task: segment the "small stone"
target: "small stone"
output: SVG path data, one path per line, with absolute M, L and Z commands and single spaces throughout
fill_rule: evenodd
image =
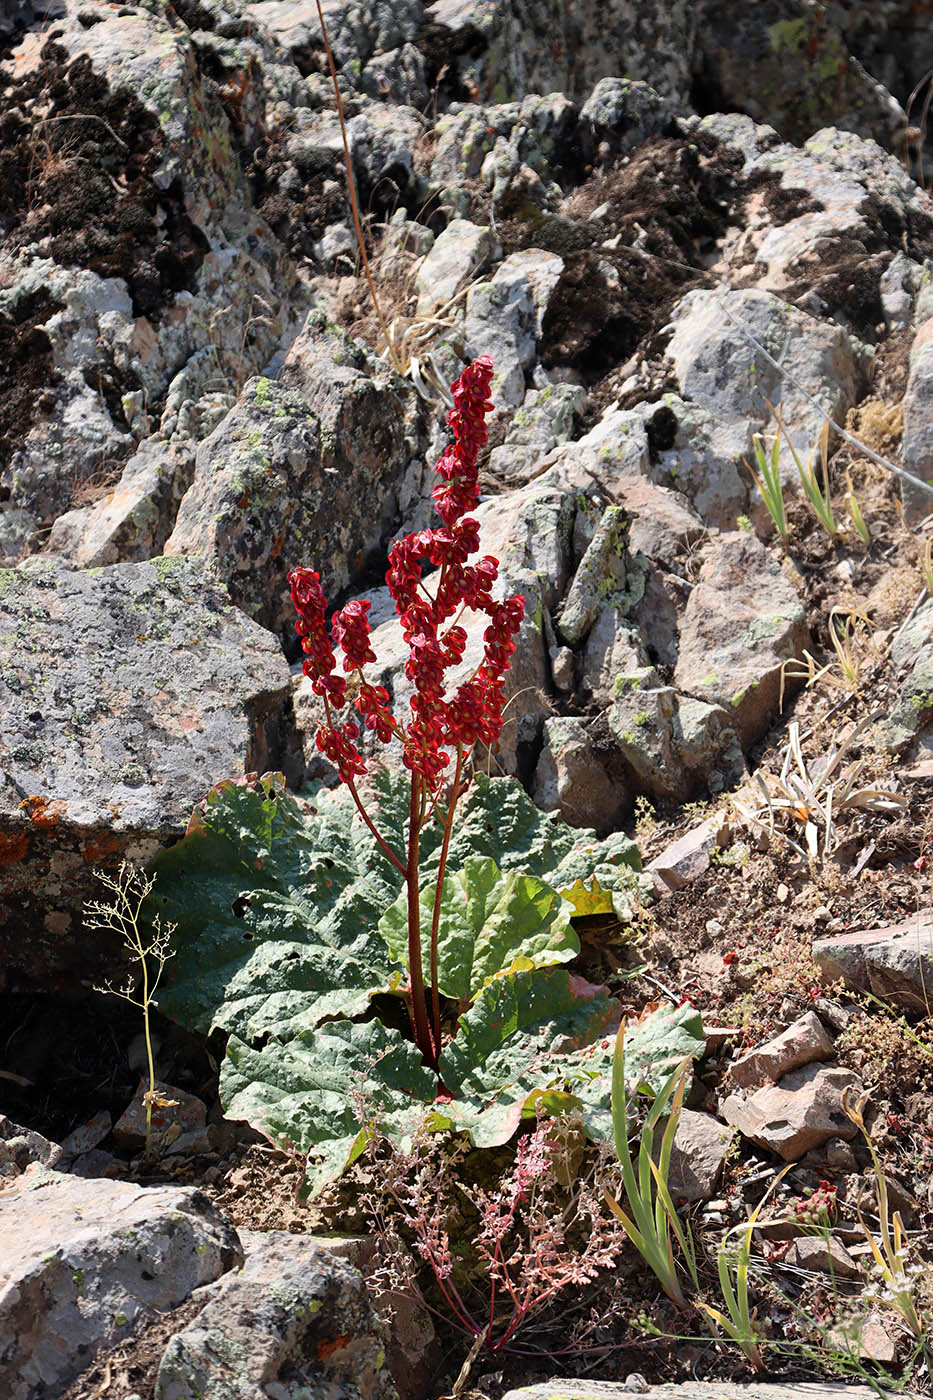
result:
M 842 1094 L 847 1088 L 856 1094 L 862 1087 L 858 1076 L 845 1069 L 820 1065 L 807 1065 L 788 1074 L 778 1084 L 760 1089 L 746 1099 L 737 1094 L 729 1096 L 719 1107 L 722 1118 L 760 1146 L 777 1153 L 786 1161 L 796 1161 L 806 1152 L 835 1136 L 852 1139 L 857 1130 L 842 1107 Z
M 721 935 L 723 931 L 723 925 L 718 919 L 708 919 L 705 924 L 705 929 L 708 935 L 712 937 L 717 937 Z
M 779 1035 L 742 1055 L 731 1067 L 730 1076 L 733 1083 L 741 1087 L 747 1087 L 768 1080 L 775 1081 L 794 1069 L 817 1060 L 826 1060 L 833 1056 L 833 1041 L 814 1012 L 808 1012 Z
M 563 693 L 569 693 L 574 687 L 574 664 L 572 651 L 567 647 L 559 647 L 554 650 L 551 659 L 552 676 L 555 687 Z
M 801 1268 L 823 1272 L 844 1279 L 856 1279 L 862 1277 L 863 1271 L 838 1239 L 833 1236 L 826 1238 L 819 1236 L 805 1236 L 794 1241 L 786 1257 L 787 1263 Z
M 828 1168 L 838 1173 L 852 1173 L 858 1170 L 857 1158 L 850 1144 L 840 1137 L 833 1137 L 828 1139 L 822 1150 L 822 1159 Z
M 172 1086 L 157 1081 L 151 1115 L 151 1130 L 154 1141 L 174 1142 L 179 1136 L 204 1127 L 207 1113 L 205 1104 L 198 1098 Z M 141 1080 L 135 1097 L 113 1127 L 113 1138 L 121 1146 L 134 1149 L 143 1146 L 146 1140 L 147 1112 L 145 1098 L 149 1084 Z
M 780 903 L 786 903 L 790 893 L 786 883 L 780 882 L 777 887 L 776 894 L 777 898 Z

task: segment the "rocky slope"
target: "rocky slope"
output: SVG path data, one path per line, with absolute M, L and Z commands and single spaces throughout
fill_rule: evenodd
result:
M 317 568 L 330 601 L 370 596 L 383 684 L 400 700 L 407 684 L 382 575 L 392 538 L 431 522 L 432 463 L 446 440 L 441 399 L 424 380 L 452 381 L 465 359 L 489 353 L 496 369 L 491 447 L 483 466 L 482 549 L 501 559 L 500 590 L 529 600 L 510 677 L 510 720 L 488 762 L 576 825 L 617 831 L 645 798 L 663 810 L 739 787 L 757 767 L 783 699 L 801 690 L 807 652 L 831 658 L 827 623 L 833 608 L 865 615 L 890 646 L 871 752 L 896 773 L 925 762 L 933 740 L 933 660 L 927 607 L 903 627 L 933 503 L 933 202 L 923 186 L 924 135 L 913 91 L 933 62 L 923 7 L 892 0 L 866 7 L 769 0 L 740 17 L 715 0 L 488 4 L 485 0 L 325 2 L 376 287 L 396 350 L 393 364 L 358 266 L 338 122 L 314 0 L 145 0 L 117 7 L 99 0 L 20 1 L 0 19 L 0 901 L 0 994 L 87 993 L 116 951 L 81 933 L 93 866 L 143 861 L 182 832 L 192 805 L 219 779 L 281 768 L 291 785 L 328 774 L 315 750 L 316 701 L 300 675 L 286 573 L 299 563 Z M 852 478 L 875 539 L 863 546 L 849 521 L 832 545 L 806 520 L 792 448 L 808 457 L 828 415 L 869 449 L 832 435 L 830 468 L 839 519 Z M 784 553 L 746 469 L 756 433 L 774 438 L 773 404 L 785 425 L 778 456 L 796 542 Z

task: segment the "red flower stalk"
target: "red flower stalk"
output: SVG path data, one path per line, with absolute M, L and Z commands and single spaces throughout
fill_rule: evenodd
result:
M 498 739 L 503 724 L 504 682 L 524 614 L 523 595 L 494 603 L 491 591 L 498 577 L 498 561 L 489 556 L 467 563 L 479 549 L 479 524 L 465 513 L 478 504 L 477 456 L 488 437 L 484 419 L 492 407 L 489 395 L 493 362 L 485 355 L 466 368 L 451 390 L 455 405 L 446 418 L 456 440 L 442 452 L 435 469 L 441 480 L 431 493 L 444 527 L 408 534 L 392 546 L 386 580 L 410 652 L 404 671 L 415 689 L 410 701 L 411 718 L 404 723 L 391 715 L 386 690 L 365 680 L 364 667 L 377 659 L 370 643 L 369 601 L 351 601 L 333 615 L 328 632 L 325 601 L 317 572 L 300 567 L 288 575 L 297 616 L 296 628 L 306 657 L 302 667 L 325 706 L 326 720 L 317 733 L 317 746 L 337 767 L 340 780 L 347 784 L 362 816 L 383 850 L 405 877 L 409 888 L 409 1001 L 415 1038 L 427 1063 L 437 1069 L 442 1042 L 437 987 L 437 941 L 442 890 L 455 806 L 467 783 L 461 782 L 465 761 L 478 741 L 491 745 Z M 334 713 L 346 705 L 349 674 L 356 677 L 354 705 L 379 742 L 401 741 L 403 763 L 411 771 L 411 799 L 406 858 L 394 851 L 368 816 L 354 784 L 367 766 L 356 744 L 360 731 L 354 719 L 338 723 Z M 431 933 L 432 1031 L 428 1024 L 422 967 L 417 847 L 421 828 L 434 809 L 445 774 L 453 759 L 455 772 L 446 813 Z M 484 633 L 484 659 L 475 672 L 448 697 L 445 673 L 462 662 L 468 634 L 457 620 L 464 609 L 485 613 L 490 622 Z M 425 563 L 440 572 L 430 578 L 434 590 L 429 592 L 422 577 Z M 337 673 L 336 650 L 342 651 L 344 676 Z

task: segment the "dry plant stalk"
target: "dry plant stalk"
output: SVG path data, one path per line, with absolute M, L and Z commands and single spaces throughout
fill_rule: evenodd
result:
M 116 986 L 110 979 L 93 990 L 119 997 L 142 1010 L 147 1054 L 149 1089 L 144 1095 L 146 1110 L 145 1158 L 151 1155 L 152 1106 L 169 1106 L 169 1102 L 159 1098 L 156 1091 L 150 1020 L 150 1012 L 165 964 L 175 954 L 169 945 L 174 925 L 163 926 L 157 914 L 148 937 L 143 931 L 142 906 L 154 887 L 155 880 L 123 861 L 114 877 L 99 869 L 93 872 L 113 896 L 110 902 L 88 901 L 85 906 L 86 928 L 113 931 L 120 935 L 128 951 L 138 966 L 138 979 L 130 972 L 123 987 Z

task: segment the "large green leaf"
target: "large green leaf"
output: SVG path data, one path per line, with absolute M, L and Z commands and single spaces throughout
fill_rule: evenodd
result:
M 550 874 L 573 848 L 582 833 L 569 826 L 557 813 L 542 813 L 513 778 L 490 778 L 478 773 L 457 811 L 454 832 L 450 848 L 450 865 L 457 866 L 471 856 L 485 856 L 494 860 L 502 870 L 516 869 L 550 881 Z M 425 867 L 430 873 L 432 861 Z
M 516 963 L 528 969 L 568 961 L 579 952 L 579 941 L 570 926 L 571 907 L 556 891 L 539 879 L 513 871 L 504 874 L 490 858 L 468 857 L 460 868 L 446 874 L 441 902 L 438 944 L 438 990 L 447 998 L 471 1001 L 487 982 Z M 392 956 L 408 970 L 408 922 L 407 897 L 404 891 L 381 919 L 379 927 Z M 431 884 L 420 891 L 424 982 L 430 983 L 430 935 L 436 886 Z
M 423 1065 L 412 1042 L 375 1020 L 360 1024 L 339 1021 L 308 1031 L 284 1044 L 272 1038 L 258 1051 L 232 1036 L 221 1076 L 221 1096 L 227 1116 L 245 1119 L 276 1142 L 309 1157 L 308 1182 L 314 1192 L 341 1174 L 377 1134 L 406 1148 L 419 1126 L 466 1131 L 478 1148 L 502 1144 L 511 1137 L 523 1117 L 541 1110 L 554 1114 L 582 1108 L 585 1133 L 597 1141 L 612 1141 L 611 1104 L 612 1056 L 620 1006 L 606 993 L 559 967 L 500 976 L 486 986 L 461 1021 L 457 1036 L 441 1056 L 442 1085 Z M 626 1035 L 627 1078 L 632 1092 L 641 1086 L 655 1092 L 682 1058 L 703 1052 L 700 1016 L 691 1008 L 664 1007 L 653 1012 Z
M 370 1135 L 382 1135 L 398 1145 L 407 1145 L 438 1090 L 436 1077 L 422 1065 L 417 1049 L 399 1033 L 374 1020 L 361 1024 L 340 1021 L 303 1034 L 285 1045 L 271 1040 L 260 1052 L 231 1037 L 222 1071 L 220 1093 L 227 1116 L 245 1120 L 279 1145 L 291 1147 L 309 1157 L 307 1181 L 313 1192 L 342 1174 L 364 1147 Z
M 322 794 L 318 807 L 299 803 L 274 776 L 252 786 L 226 783 L 213 790 L 183 840 L 157 857 L 152 868 L 157 882 L 148 910 L 176 925 L 175 951 L 159 993 L 159 1010 L 204 1033 L 218 1026 L 248 1040 L 271 1032 L 285 1037 L 331 1016 L 360 1014 L 375 992 L 388 989 L 396 977 L 376 925 L 385 908 L 396 896 L 402 879 L 377 847 L 344 794 Z
M 493 1146 L 508 1140 L 541 1091 L 563 1086 L 569 1075 L 585 1063 L 601 1040 L 609 1044 L 619 1020 L 619 1006 L 604 987 L 597 987 L 561 968 L 520 972 L 498 978 L 485 987 L 460 1021 L 456 1037 L 445 1049 L 441 1058 L 442 1078 L 452 1097 L 442 1112 L 451 1126 L 469 1131 L 476 1146 Z

